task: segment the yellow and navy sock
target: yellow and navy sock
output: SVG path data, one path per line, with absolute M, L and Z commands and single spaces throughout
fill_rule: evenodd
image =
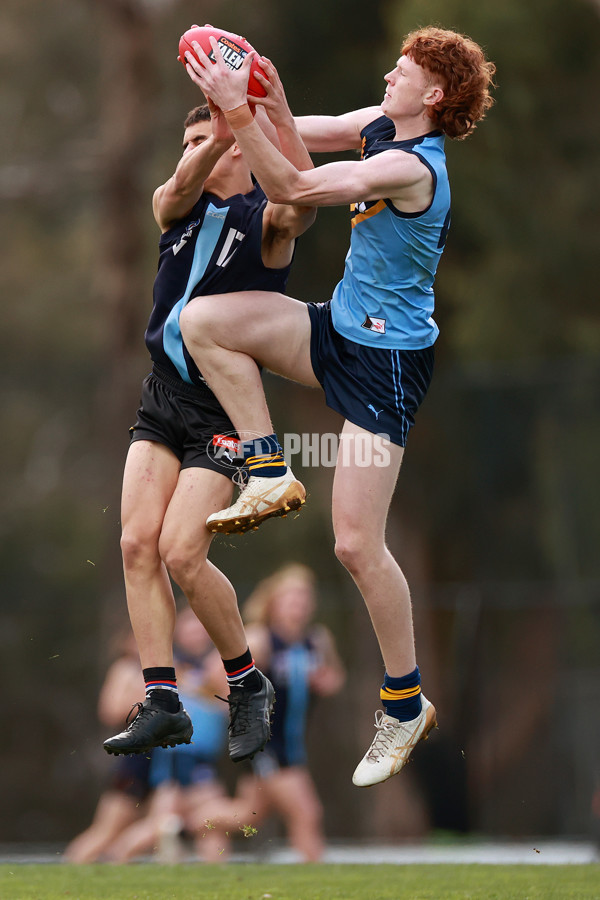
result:
M 282 449 L 275 434 L 260 438 L 246 441 L 241 444 L 244 456 L 244 465 L 250 476 L 261 477 L 279 477 L 285 474 L 287 468 Z
M 150 699 L 153 704 L 169 712 L 178 712 L 180 704 L 176 678 L 175 669 L 171 667 L 152 667 L 143 669 L 143 674 L 146 686 L 146 698 Z
M 242 687 L 254 691 L 260 690 L 262 686 L 262 681 L 255 666 L 249 647 L 245 653 L 238 657 L 233 659 L 223 660 L 228 684 L 230 688 L 235 687 Z
M 391 677 L 385 672 L 384 682 L 381 688 L 380 695 L 386 714 L 402 721 L 409 721 L 419 716 L 421 712 L 421 697 L 420 674 L 417 666 L 413 672 L 401 677 Z

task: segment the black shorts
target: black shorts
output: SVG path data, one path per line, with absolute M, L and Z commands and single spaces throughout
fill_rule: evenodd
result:
M 387 436 L 392 443 L 405 447 L 409 429 L 414 425 L 414 417 L 427 392 L 433 372 L 434 346 L 416 350 L 403 350 L 371 347 L 349 340 L 338 333 L 333 326 L 329 301 L 325 303 L 307 303 L 311 322 L 311 360 L 314 373 L 324 389 L 327 405 L 352 423 L 372 433 Z
M 131 441 L 145 440 L 158 442 L 168 447 L 180 461 L 182 469 L 194 467 L 210 469 L 231 478 L 239 468 L 240 460 L 236 455 L 237 435 L 231 421 L 209 388 L 203 389 L 177 379 L 155 365 L 152 372 L 145 378 L 142 388 L 141 405 L 137 412 L 137 421 L 130 429 Z

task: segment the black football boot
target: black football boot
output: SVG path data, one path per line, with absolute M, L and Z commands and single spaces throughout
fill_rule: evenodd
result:
M 270 723 L 275 699 L 274 685 L 257 669 L 263 685 L 259 691 L 253 691 L 240 686 L 231 686 L 231 691 L 227 698 L 229 706 L 229 735 L 228 746 L 230 758 L 235 762 L 250 759 L 259 751 L 263 750 L 271 735 Z
M 142 703 L 135 704 L 127 717 L 125 730 L 105 741 L 103 746 L 108 753 L 112 755 L 145 753 L 155 747 L 172 747 L 179 744 L 191 743 L 193 728 L 191 719 L 180 702 L 178 712 L 172 713 L 152 704 L 149 698 Z M 130 717 L 137 708 L 137 713 L 130 722 Z

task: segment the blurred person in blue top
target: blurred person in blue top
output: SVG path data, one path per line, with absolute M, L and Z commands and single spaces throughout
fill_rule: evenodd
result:
M 151 792 L 149 777 L 150 753 L 144 755 L 124 756 L 112 761 L 105 788 L 99 799 L 91 824 L 71 841 L 65 849 L 65 859 L 72 863 L 90 863 L 105 856 L 110 856 L 113 847 L 125 831 L 145 814 L 145 804 Z M 116 657 L 107 670 L 98 700 L 98 717 L 103 726 L 113 728 L 122 722 L 144 687 L 135 638 L 128 627 L 115 638 Z
M 171 748 L 156 748 L 152 751 L 148 779 L 152 793 L 146 815 L 124 832 L 110 854 L 111 861 L 123 863 L 143 854 L 154 853 L 170 862 L 176 861 L 183 848 L 179 837 L 184 834 L 197 835 L 196 848 L 198 855 L 206 861 L 219 860 L 222 844 L 212 832 L 199 834 L 197 812 L 205 803 L 226 796 L 217 772 L 217 764 L 224 750 L 227 736 L 227 707 L 214 695 L 221 695 L 226 689 L 226 682 L 219 655 L 215 650 L 208 634 L 191 609 L 187 608 L 179 612 L 174 635 L 174 655 L 178 671 L 180 692 L 194 727 L 193 742 Z
M 345 683 L 345 671 L 338 654 L 332 634 L 325 625 L 314 622 L 317 598 L 315 574 L 309 567 L 296 563 L 289 563 L 259 583 L 244 606 L 244 619 L 253 656 L 274 684 L 277 700 L 269 745 L 252 762 L 253 772 L 243 775 L 238 782 L 235 797 L 206 803 L 199 808 L 197 818 L 204 822 L 205 835 L 216 835 L 224 856 L 229 846 L 228 838 L 241 830 L 258 828 L 269 814 L 276 814 L 282 819 L 291 845 L 304 861 L 319 861 L 323 851 L 322 805 L 308 767 L 306 737 L 309 714 L 314 698 L 330 696 L 340 691 Z
M 431 380 L 438 327 L 434 319 L 434 280 L 450 224 L 450 192 L 445 155 L 445 137 L 460 139 L 470 134 L 492 104 L 490 90 L 495 69 L 474 40 L 453 31 L 428 26 L 406 36 L 397 60 L 384 78 L 386 85 L 382 103 L 338 116 L 310 116 L 295 120 L 309 151 L 360 150 L 361 159 L 338 161 L 301 172 L 264 139 L 246 102 L 251 53 L 236 72 L 229 70 L 213 41 L 214 65 L 196 44 L 200 64 L 187 52 L 189 78 L 222 110 L 257 178 L 271 201 L 319 206 L 350 205 L 351 238 L 343 275 L 329 302 L 306 304 L 279 294 L 272 296 L 259 291 L 227 294 L 218 298 L 220 317 L 214 315 L 215 298 L 205 297 L 188 305 L 179 320 L 187 347 L 232 420 L 243 444 L 249 481 L 235 504 L 208 517 L 208 528 L 225 533 L 243 531 L 275 513 L 270 502 L 288 476 L 284 461 L 273 478 L 272 459 L 279 450 L 256 363 L 308 386 L 323 386 L 327 404 L 345 418 L 334 481 L 332 507 L 337 556 L 352 576 L 367 605 L 385 665 L 374 741 L 352 775 L 355 786 L 368 786 L 385 780 L 401 770 L 413 748 L 436 724 L 436 708 L 422 695 L 420 673 L 416 663 L 410 593 L 405 577 L 387 547 L 385 537 L 387 514 L 401 465 L 408 433 Z M 267 78 L 257 76 L 268 92 L 274 91 Z M 261 61 L 264 73 L 270 77 L 270 63 Z M 285 512 L 285 491 L 277 496 Z

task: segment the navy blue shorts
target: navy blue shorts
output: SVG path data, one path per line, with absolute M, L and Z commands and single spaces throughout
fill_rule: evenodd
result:
M 214 763 L 196 757 L 188 751 L 174 750 L 159 747 L 153 753 L 149 779 L 151 787 L 155 788 L 164 783 L 173 782 L 183 787 L 188 787 L 218 780 Z
M 109 788 L 141 801 L 147 798 L 150 791 L 149 775 L 151 759 L 150 755 L 146 754 L 124 755 L 117 758 L 109 782 Z
M 379 348 L 359 344 L 340 335 L 333 326 L 329 301 L 325 303 L 307 303 L 311 322 L 311 360 L 314 372 L 324 390 L 327 405 L 352 423 L 372 433 L 387 436 L 392 443 L 405 447 L 409 429 L 414 425 L 414 417 L 426 394 L 432 377 L 434 361 L 434 348 L 407 350 Z
M 193 467 L 210 469 L 231 478 L 239 468 L 240 460 L 236 455 L 237 435 L 231 422 L 215 396 L 208 388 L 204 389 L 186 383 L 173 377 L 155 365 L 152 373 L 145 378 L 142 388 L 141 405 L 137 412 L 137 420 L 130 430 L 131 441 L 145 440 L 158 442 L 168 447 L 180 461 L 182 469 Z

